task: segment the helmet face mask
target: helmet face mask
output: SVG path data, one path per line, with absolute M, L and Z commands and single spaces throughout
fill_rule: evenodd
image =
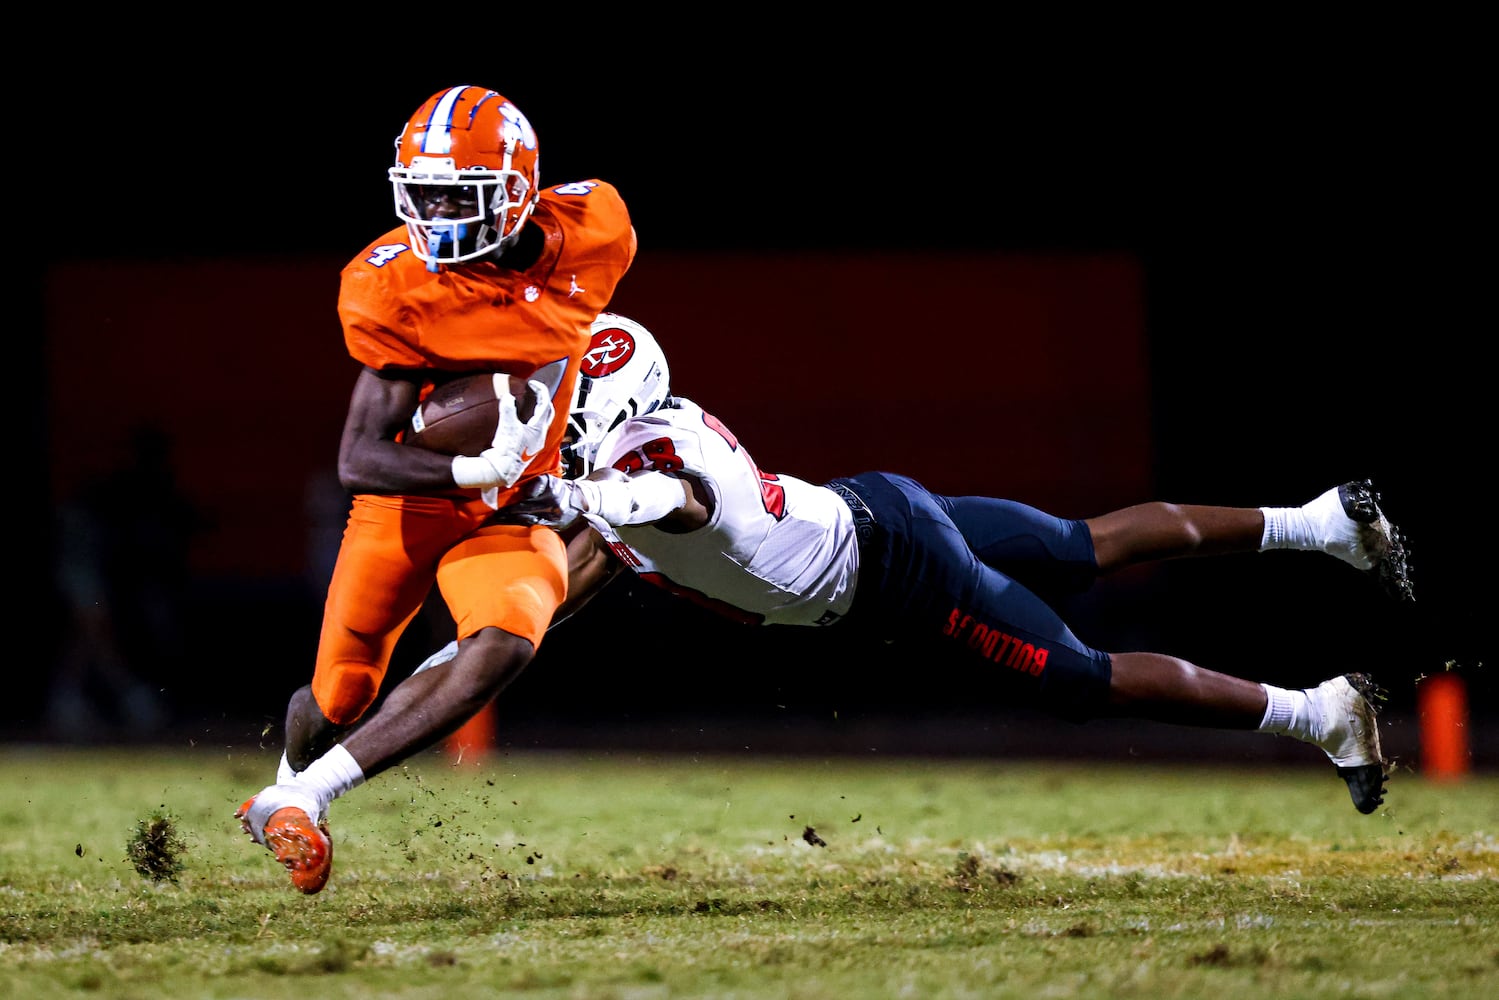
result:
M 602 441 L 603 434 L 592 435 L 587 431 L 578 415 L 570 414 L 561 444 L 562 476 L 567 479 L 576 479 L 585 477 L 593 471 L 598 451 L 598 442 Z
M 562 448 L 565 477 L 574 479 L 592 473 L 608 436 L 631 417 L 649 413 L 663 405 L 669 397 L 669 368 L 662 350 L 648 330 L 635 321 L 605 311 L 592 324 L 593 335 L 577 379 Z
M 396 163 L 388 169 L 396 214 L 406 225 L 414 253 L 431 266 L 459 263 L 502 250 L 519 238 L 521 228 L 535 206 L 539 194 L 536 135 L 527 120 L 513 104 L 495 92 L 473 87 L 454 87 L 434 95 L 412 116 L 396 141 Z

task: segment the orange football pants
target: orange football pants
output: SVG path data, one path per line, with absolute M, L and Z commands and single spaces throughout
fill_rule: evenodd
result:
M 435 581 L 463 639 L 490 625 L 528 640 L 538 649 L 557 605 L 566 597 L 567 565 L 565 546 L 557 533 L 549 528 L 482 524 L 494 511 L 479 499 L 409 496 L 357 495 L 353 503 L 328 590 L 311 690 L 322 713 L 336 725 L 348 725 L 360 719 L 377 697 L 399 637 L 421 608 Z

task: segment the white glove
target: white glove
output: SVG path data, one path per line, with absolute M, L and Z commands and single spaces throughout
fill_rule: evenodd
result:
M 584 499 L 578 483 L 549 474 L 523 482 L 517 497 L 490 518 L 492 522 L 551 527 L 560 530 L 568 529 L 584 512 Z
M 452 463 L 454 481 L 459 486 L 468 488 L 479 487 L 485 489 L 485 501 L 493 507 L 499 488 L 507 488 L 513 485 L 542 448 L 555 413 L 549 388 L 542 382 L 533 380 L 528 383 L 538 402 L 530 419 L 523 422 L 519 418 L 514 397 L 510 394 L 507 374 L 494 373 L 495 394 L 499 404 L 499 413 L 492 445 L 478 456 L 456 456 Z
M 550 389 L 543 382 L 531 380 L 528 384 L 537 401 L 530 419 L 524 422 L 519 419 L 515 399 L 510 394 L 507 374 L 494 373 L 496 398 L 501 400 L 499 417 L 491 448 L 480 454 L 502 475 L 500 485 L 507 487 L 513 485 L 544 445 L 555 411 Z
M 597 526 L 622 526 L 654 523 L 687 503 L 683 481 L 659 472 L 651 472 L 628 478 L 565 480 L 548 474 L 523 483 L 519 497 L 493 516 L 492 522 L 547 526 L 563 530 L 570 526 L 581 516 Z

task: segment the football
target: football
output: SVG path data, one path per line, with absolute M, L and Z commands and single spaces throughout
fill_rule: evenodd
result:
M 478 455 L 491 446 L 497 425 L 499 404 L 495 391 L 496 378 L 490 373 L 479 373 L 455 378 L 437 386 L 415 410 L 402 437 L 404 443 L 448 455 Z M 537 400 L 525 377 L 510 374 L 508 378 L 508 390 L 516 400 L 517 413 L 522 421 L 528 420 L 534 412 Z

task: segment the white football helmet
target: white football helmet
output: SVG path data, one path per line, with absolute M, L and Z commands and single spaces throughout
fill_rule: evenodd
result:
M 651 412 L 665 403 L 669 396 L 669 368 L 663 352 L 651 333 L 637 322 L 614 313 L 600 313 L 591 326 L 592 339 L 583 359 L 573 398 L 562 448 L 565 477 L 575 479 L 593 471 L 601 448 L 609 434 L 629 418 Z

